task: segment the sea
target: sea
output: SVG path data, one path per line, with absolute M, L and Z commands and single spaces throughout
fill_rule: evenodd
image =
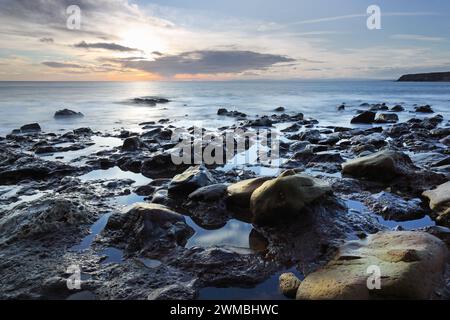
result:
M 169 119 L 178 125 L 195 125 L 207 128 L 219 127 L 233 123 L 234 119 L 216 115 L 218 108 L 241 111 L 251 117 L 259 115 L 273 114 L 276 107 L 283 106 L 287 113 L 303 112 L 305 117 L 318 119 L 321 125 L 350 126 L 350 120 L 360 108 L 361 103 L 386 103 L 389 107 L 401 103 L 407 111 L 399 114 L 401 121 L 417 116 L 413 111 L 415 105 L 428 104 L 448 121 L 450 113 L 450 83 L 420 83 L 373 80 L 303 80 L 301 81 L 251 81 L 131 82 L 0 82 L 0 136 L 5 136 L 13 130 L 25 124 L 38 122 L 44 132 L 54 132 L 71 130 L 75 128 L 86 127 L 101 131 L 110 131 L 122 129 L 139 130 L 139 123 L 163 119 Z M 169 99 L 170 103 L 153 106 L 133 104 L 132 99 L 139 97 L 163 97 Z M 53 116 L 55 111 L 66 108 L 85 114 L 83 118 L 56 120 Z M 347 106 L 345 111 L 337 111 L 337 107 L 343 103 Z

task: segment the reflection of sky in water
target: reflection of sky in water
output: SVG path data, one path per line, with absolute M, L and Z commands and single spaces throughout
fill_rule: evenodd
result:
M 97 180 L 101 180 L 100 179 L 104 180 L 127 179 L 131 179 L 135 181 L 134 185 L 143 185 L 147 184 L 152 180 L 140 174 L 134 173 L 130 171 L 124 171 L 117 167 L 113 167 L 105 170 L 94 170 L 86 174 L 79 176 L 82 181 Z
M 370 214 L 382 225 L 388 228 L 392 229 L 400 225 L 404 230 L 411 230 L 435 225 L 435 223 L 428 215 L 420 219 L 414 220 L 404 221 L 400 221 L 386 220 L 381 216 L 371 212 L 364 204 L 358 201 L 350 200 L 345 200 L 346 203 L 349 209 L 352 209 L 362 213 L 366 213 Z
M 41 156 L 47 160 L 56 160 L 65 162 L 69 162 L 82 156 L 87 156 L 93 153 L 97 153 L 97 152 L 110 149 L 116 147 L 121 146 L 123 143 L 121 139 L 113 137 L 92 136 L 91 139 L 94 144 L 83 149 L 64 152 L 57 152 L 50 154 Z M 65 143 L 54 145 L 61 147 L 71 145 L 71 144 Z M 63 159 L 55 159 L 58 157 L 63 157 Z
M 233 219 L 229 220 L 222 228 L 215 230 L 207 230 L 200 227 L 188 217 L 186 217 L 187 223 L 195 230 L 195 234 L 188 240 L 186 247 L 190 247 L 197 246 L 201 247 L 220 246 L 229 246 L 243 248 L 249 248 L 249 235 L 253 225 Z
M 271 276 L 266 280 L 252 288 L 241 288 L 233 287 L 223 288 L 207 287 L 200 290 L 198 299 L 201 300 L 269 300 L 284 300 L 288 299 L 279 291 L 279 276 L 285 272 L 292 272 L 300 279 L 305 278 L 294 268 L 280 272 L 279 272 Z
M 96 236 L 103 230 L 106 225 L 111 214 L 112 213 L 108 213 L 103 215 L 91 226 L 90 230 L 90 234 L 85 237 L 78 245 L 73 246 L 70 250 L 73 251 L 81 251 L 86 249 L 89 248 Z

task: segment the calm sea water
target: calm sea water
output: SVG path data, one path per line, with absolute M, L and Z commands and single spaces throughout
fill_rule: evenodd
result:
M 87 126 L 97 130 L 110 130 L 122 128 L 137 129 L 140 122 L 169 118 L 190 126 L 194 123 L 208 127 L 222 126 L 234 120 L 216 116 L 217 108 L 222 107 L 239 110 L 252 116 L 270 113 L 275 107 L 284 106 L 288 112 L 302 112 L 308 117 L 316 118 L 324 125 L 347 125 L 361 102 L 376 103 L 385 102 L 391 105 L 403 103 L 408 110 L 413 110 L 413 104 L 429 104 L 448 119 L 450 112 L 450 83 L 401 83 L 389 81 L 234 81 L 232 82 L 0 82 L 0 135 L 4 136 L 13 129 L 30 122 L 38 122 L 45 132 L 67 130 L 83 126 Z M 154 96 L 170 98 L 172 102 L 154 107 L 129 104 L 129 99 L 144 96 Z M 58 121 L 53 118 L 54 111 L 62 108 L 68 108 L 84 113 L 85 117 L 81 119 Z M 345 112 L 337 112 L 335 107 L 343 102 L 349 106 Z M 401 120 L 406 120 L 414 115 L 405 111 L 401 116 Z

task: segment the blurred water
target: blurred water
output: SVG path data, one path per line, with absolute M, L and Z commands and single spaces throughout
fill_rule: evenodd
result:
M 349 125 L 349 121 L 361 102 L 376 103 L 385 102 L 391 105 L 403 102 L 408 110 L 413 110 L 413 104 L 429 104 L 448 119 L 450 111 L 450 83 L 405 83 L 386 81 L 232 81 L 228 82 L 0 82 L 0 135 L 4 135 L 26 123 L 35 122 L 40 123 L 44 131 L 55 131 L 87 126 L 95 130 L 109 130 L 121 128 L 137 129 L 140 122 L 169 118 L 191 126 L 193 121 L 197 121 L 207 127 L 217 127 L 233 122 L 229 118 L 217 116 L 216 112 L 219 107 L 239 110 L 253 116 L 270 113 L 276 106 L 284 106 L 288 112 L 303 112 L 306 116 L 318 119 L 325 125 Z M 154 96 L 170 98 L 172 102 L 152 107 L 129 103 L 130 99 L 144 96 Z M 84 118 L 69 120 L 54 120 L 53 113 L 61 108 L 69 108 L 86 114 Z M 350 106 L 345 112 L 337 112 L 335 107 L 345 101 Z M 414 115 L 404 111 L 400 116 L 401 120 L 406 120 Z

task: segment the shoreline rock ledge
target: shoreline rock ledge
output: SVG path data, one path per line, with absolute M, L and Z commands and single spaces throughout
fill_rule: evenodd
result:
M 433 73 L 429 73 L 409 74 L 403 75 L 396 81 L 403 82 L 411 81 L 414 82 L 450 82 L 450 72 L 437 72 Z

